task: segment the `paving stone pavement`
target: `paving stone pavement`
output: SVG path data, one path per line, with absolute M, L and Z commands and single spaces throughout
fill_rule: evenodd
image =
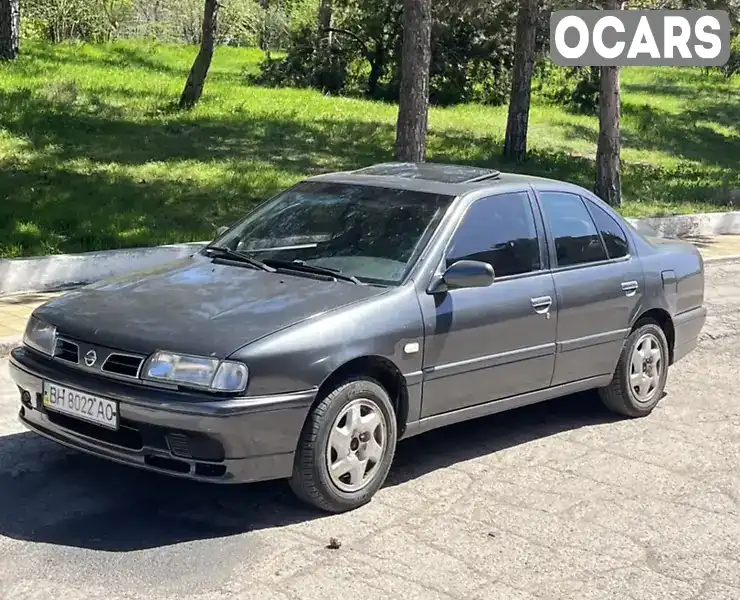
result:
M 0 599 L 15 600 L 327 600 L 351 598 L 445 600 L 738 600 L 740 596 L 740 403 L 736 394 L 740 361 L 740 263 L 708 265 L 707 302 L 710 314 L 699 349 L 671 370 L 666 396 L 651 417 L 634 420 L 618 420 L 604 410 L 592 394 L 581 394 L 442 429 L 401 443 L 389 482 L 370 504 L 350 514 L 323 517 L 295 501 L 283 482 L 218 488 L 147 474 L 68 451 L 24 431 L 16 420 L 17 394 L 7 376 L 6 362 L 0 362 Z M 327 549 L 331 537 L 342 544 L 337 550 Z

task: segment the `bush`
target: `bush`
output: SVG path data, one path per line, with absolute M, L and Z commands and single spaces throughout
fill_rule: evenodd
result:
M 600 71 L 598 67 L 563 67 L 556 65 L 548 59 L 538 63 L 533 80 L 533 94 L 537 95 L 549 102 L 564 106 L 574 112 L 586 114 L 596 114 L 599 104 L 599 87 Z
M 150 38 L 164 42 L 199 43 L 204 6 L 203 0 L 23 0 L 22 36 L 26 39 L 44 39 L 56 43 L 69 40 L 78 40 L 94 42 L 125 38 Z M 262 46 L 267 49 L 281 49 L 288 43 L 290 33 L 296 31 L 310 19 L 314 21 L 319 0 L 284 0 L 271 2 L 265 10 L 257 0 L 222 0 L 217 36 L 218 43 L 241 46 Z
M 727 63 L 719 68 L 720 72 L 728 79 L 732 78 L 735 74 L 740 74 L 740 35 L 736 35 L 731 42 L 731 52 Z
M 253 82 L 273 86 L 313 87 L 329 93 L 358 95 L 396 102 L 399 93 L 401 49 L 400 0 L 346 0 L 335 4 L 335 26 L 343 32 L 335 34 L 331 51 L 319 52 L 315 19 L 289 38 L 286 58 L 264 61 L 260 75 Z M 430 87 L 430 99 L 432 103 L 445 105 L 469 102 L 500 104 L 508 99 L 513 62 L 516 7 L 515 1 L 493 2 L 486 0 L 445 0 L 436 3 L 432 35 L 432 57 Z
M 345 92 L 349 74 L 349 53 L 343 52 L 340 44 L 336 44 L 329 48 L 319 45 L 318 34 L 314 28 L 306 26 L 291 35 L 286 58 L 274 59 L 269 56 L 262 62 L 259 75 L 247 75 L 248 82 L 269 87 L 279 87 L 283 86 L 320 89 L 326 93 L 341 94 Z
M 288 17 L 288 29 L 289 33 L 293 34 L 307 27 L 314 27 L 317 19 L 319 0 L 283 0 L 284 9 Z
M 223 4 L 219 14 L 218 33 L 218 43 L 244 47 L 254 47 L 258 45 L 264 17 L 264 12 L 254 0 L 226 0 Z
M 32 40 L 37 41 L 46 40 L 46 27 L 45 22 L 37 18 L 26 17 L 25 14 L 21 20 L 21 26 L 20 35 L 23 40 Z
M 115 23 L 113 13 L 109 13 L 105 10 L 108 3 L 103 0 L 29 0 L 23 5 L 24 14 L 22 19 L 28 19 L 33 25 L 24 33 L 41 36 L 45 39 L 55 43 L 73 39 L 80 39 L 97 42 L 109 40 L 114 32 Z M 123 8 L 125 0 L 121 0 L 115 6 L 117 15 L 119 6 Z
M 504 9 L 491 20 L 490 15 L 473 14 L 464 19 L 456 19 L 445 23 L 440 14 L 433 30 L 433 46 L 430 88 L 430 98 L 433 103 L 445 105 L 472 102 L 497 105 L 507 102 L 510 91 L 510 78 L 514 57 L 515 10 Z

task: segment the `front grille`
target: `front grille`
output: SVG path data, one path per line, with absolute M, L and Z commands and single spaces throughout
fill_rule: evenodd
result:
M 76 364 L 79 362 L 79 345 L 62 338 L 58 338 L 56 341 L 53 357 L 55 358 Z
M 117 350 L 75 339 L 74 341 L 60 335 L 56 341 L 53 356 L 55 360 L 62 361 L 86 372 L 113 378 L 138 379 L 146 357 Z
M 138 378 L 140 369 L 143 362 L 143 357 L 125 354 L 112 353 L 107 358 L 101 368 L 103 372 L 109 373 L 122 376 L 134 378 Z

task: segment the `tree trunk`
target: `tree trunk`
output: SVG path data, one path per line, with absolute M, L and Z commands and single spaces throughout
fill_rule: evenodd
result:
M 599 95 L 600 123 L 596 157 L 596 181 L 594 190 L 597 195 L 612 206 L 617 207 L 621 205 L 620 129 L 620 92 L 619 67 L 601 67 Z M 606 0 L 605 9 L 616 10 L 620 8 L 620 2 L 613 0 Z
M 318 23 L 320 39 L 324 40 L 327 47 L 331 47 L 333 42 L 333 33 L 331 29 L 333 25 L 333 0 L 321 0 L 320 2 L 318 16 Z
M 536 23 L 538 0 L 520 0 L 516 34 L 515 58 L 504 150 L 504 156 L 518 164 L 524 163 L 526 157 L 527 132 L 531 92 L 531 82 L 535 56 Z
M 220 6 L 217 0 L 205 0 L 205 4 L 200 49 L 193 64 L 179 102 L 180 109 L 189 109 L 195 106 L 201 97 L 206 77 L 209 70 L 214 52 L 218 12 Z
M 370 98 L 376 98 L 381 76 L 382 76 L 385 65 L 385 49 L 382 41 L 376 41 L 375 49 L 373 50 L 370 64 L 371 68 L 368 79 L 366 95 Z
M 261 50 L 269 52 L 269 42 L 267 38 L 267 24 L 266 13 L 270 7 L 270 0 L 258 0 L 258 3 L 265 13 L 263 16 L 259 37 L 259 47 Z
M 397 160 L 408 162 L 424 162 L 426 153 L 426 139 L 428 119 L 429 85 L 431 58 L 431 35 L 432 19 L 431 0 L 404 0 L 403 29 L 402 68 L 395 154 Z
M 20 27 L 20 13 L 19 0 L 0 0 L 0 60 L 5 61 L 13 60 L 17 58 L 19 51 Z

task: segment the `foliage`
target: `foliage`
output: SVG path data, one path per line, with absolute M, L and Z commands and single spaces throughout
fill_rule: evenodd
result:
M 430 84 L 432 102 L 445 105 L 463 102 L 479 102 L 500 105 L 508 99 L 510 88 L 510 71 L 513 66 L 516 6 L 515 2 L 506 2 L 499 4 L 494 14 L 485 11 L 488 7 L 480 4 L 471 8 L 463 4 L 452 3 L 441 10 L 437 7 L 433 39 L 432 77 Z
M 730 56 L 727 63 L 719 68 L 719 71 L 728 79 L 740 73 L 740 35 L 737 35 L 732 39 Z
M 152 38 L 161 42 L 181 42 L 193 44 L 200 42 L 203 0 L 24 0 L 22 23 L 24 39 L 44 39 L 56 43 L 69 40 L 96 42 L 125 38 Z M 290 32 L 305 24 L 316 8 L 318 0 L 288 0 L 272 1 L 266 9 L 256 0 L 223 0 L 219 18 L 218 43 L 239 46 L 254 46 L 261 44 L 265 47 L 278 48 L 284 45 Z
M 561 105 L 574 112 L 591 115 L 598 113 L 599 97 L 599 69 L 594 67 L 562 67 L 554 64 L 548 59 L 544 59 L 537 65 L 533 82 L 533 92 L 550 102 Z
M 28 25 L 24 28 L 23 33 L 41 37 L 50 41 L 57 43 L 71 39 L 84 39 L 92 41 L 102 41 L 110 39 L 115 33 L 117 25 L 131 7 L 129 0 L 28 0 L 24 3 L 22 19 L 28 20 Z
M 287 46 L 285 59 L 269 60 L 262 66 L 262 75 L 254 81 L 273 86 L 288 85 L 317 88 L 327 92 L 350 95 L 360 93 L 370 98 L 397 101 L 400 75 L 401 13 L 401 0 L 335 0 L 335 24 L 333 53 L 318 55 L 322 47 L 306 28 L 292 36 Z M 430 89 L 431 101 L 436 104 L 447 105 L 474 101 L 498 105 L 508 99 L 515 29 L 516 0 L 441 0 L 434 3 L 434 21 L 432 33 L 432 59 Z M 547 40 L 541 36 L 537 41 L 542 48 Z
M 231 224 L 256 203 L 310 174 L 358 167 L 392 158 L 397 108 L 380 102 L 331 97 L 314 90 L 269 89 L 244 85 L 243 68 L 256 69 L 264 54 L 253 49 L 222 47 L 215 54 L 205 94 L 194 111 L 172 112 L 168 105 L 180 93 L 195 51 L 194 47 L 125 40 L 108 44 L 52 45 L 27 41 L 17 62 L 0 66 L 0 257 L 139 246 L 208 239 L 217 226 Z M 623 212 L 633 216 L 726 209 L 727 204 L 740 202 L 740 77 L 729 80 L 714 72 L 708 82 L 699 70 L 679 68 L 628 68 L 623 70 Z M 598 120 L 591 116 L 570 113 L 535 96 L 530 114 L 528 160 L 518 171 L 592 185 Z M 470 104 L 431 110 L 427 160 L 496 167 L 506 123 L 506 108 Z
M 252 0 L 228 0 L 223 3 L 219 14 L 218 35 L 219 42 L 236 46 L 254 47 L 259 43 L 263 15 L 259 5 Z M 202 0 L 199 2 L 202 14 Z
M 297 31 L 307 26 L 313 26 L 316 21 L 319 3 L 319 0 L 282 0 L 282 5 L 286 14 L 288 15 L 288 33 Z
M 200 44 L 204 5 L 203 0 L 181 0 L 166 2 L 160 1 L 161 17 L 144 19 L 144 24 L 150 23 L 155 26 L 152 30 L 143 29 L 148 37 L 161 38 L 170 41 L 179 41 L 191 44 Z M 219 11 L 217 37 L 218 43 L 239 46 L 256 46 L 259 40 L 264 18 L 263 11 L 254 0 L 224 0 Z
M 273 58 L 268 55 L 262 63 L 259 74 L 247 74 L 247 82 L 273 87 L 288 86 L 298 88 L 314 88 L 326 93 L 341 94 L 346 88 L 349 77 L 348 53 L 341 51 L 343 40 L 329 47 L 319 45 L 319 35 L 313 27 L 306 26 L 291 35 L 288 53 L 285 58 Z

